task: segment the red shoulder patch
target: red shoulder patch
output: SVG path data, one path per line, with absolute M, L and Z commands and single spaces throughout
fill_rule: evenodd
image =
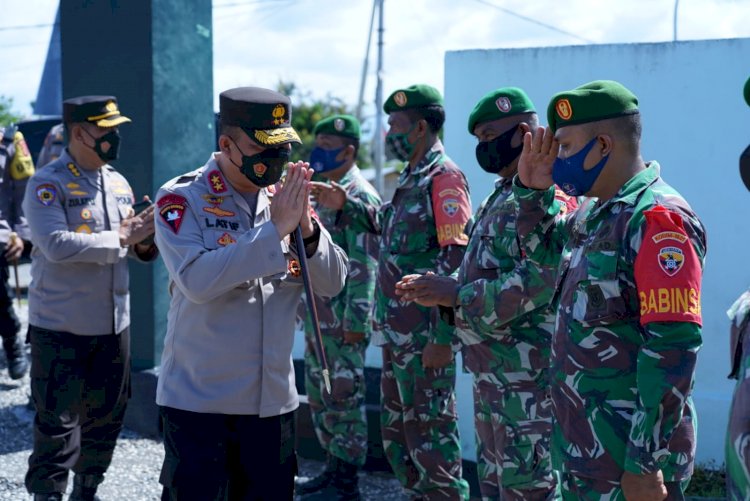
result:
M 700 260 L 684 228 L 682 216 L 661 206 L 657 206 L 652 209 L 644 212 L 646 229 L 640 249 L 636 258 L 634 269 L 636 286 L 638 290 L 640 305 L 640 324 L 645 325 L 651 322 L 692 322 L 702 325 L 700 300 L 702 269 Z
M 467 245 L 468 237 L 463 230 L 471 217 L 471 205 L 462 175 L 454 173 L 446 173 L 434 177 L 432 183 L 432 203 L 439 246 L 444 247 L 448 245 Z
M 568 195 L 555 185 L 555 198 L 559 201 L 561 205 L 560 214 L 563 215 L 572 212 L 576 210 L 578 206 L 578 198 Z
M 164 196 L 157 201 L 157 206 L 161 217 L 173 231 L 175 234 L 178 233 L 184 214 L 187 204 L 187 200 L 182 196 L 174 194 L 169 194 Z

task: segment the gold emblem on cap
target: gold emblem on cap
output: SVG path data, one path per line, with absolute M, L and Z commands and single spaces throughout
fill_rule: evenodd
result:
M 509 98 L 505 96 L 502 96 L 497 99 L 495 103 L 499 111 L 504 112 L 502 113 L 507 113 L 511 110 L 512 106 L 511 102 Z
M 344 120 L 340 118 L 336 118 L 334 121 L 334 126 L 335 130 L 340 132 L 344 130 L 345 126 L 345 124 Z
M 115 102 L 111 100 L 107 102 L 105 106 L 106 111 L 110 112 L 117 111 L 117 106 Z
M 400 107 L 401 107 L 405 106 L 407 102 L 407 98 L 406 94 L 402 91 L 398 91 L 394 96 L 394 100 L 396 104 Z
M 262 163 L 257 163 L 253 165 L 253 170 L 256 175 L 260 177 L 264 175 L 267 169 L 266 165 Z
M 273 110 L 272 114 L 274 118 L 273 122 L 276 126 L 285 122 L 284 117 L 286 114 L 286 110 L 285 106 L 281 104 L 277 104 Z
M 561 119 L 565 120 L 569 120 L 573 115 L 573 111 L 570 103 L 568 99 L 564 98 L 559 100 L 558 100 L 555 106 L 558 115 Z

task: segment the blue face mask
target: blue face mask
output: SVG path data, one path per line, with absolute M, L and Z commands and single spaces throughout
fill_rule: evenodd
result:
M 316 146 L 311 152 L 309 161 L 310 165 L 317 174 L 330 171 L 342 166 L 346 160 L 337 161 L 336 158 L 344 149 L 344 147 L 331 150 L 324 149 Z
M 566 158 L 556 158 L 553 167 L 552 174 L 553 180 L 568 196 L 582 196 L 589 192 L 602 170 L 608 160 L 609 155 L 604 156 L 594 167 L 588 170 L 584 170 L 584 162 L 587 155 L 595 145 L 597 138 L 594 138 L 575 154 Z

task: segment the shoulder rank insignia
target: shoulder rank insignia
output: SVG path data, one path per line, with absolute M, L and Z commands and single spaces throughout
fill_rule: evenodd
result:
M 218 169 L 214 169 L 207 174 L 210 189 L 215 193 L 223 193 L 227 191 L 226 183 L 223 178 L 223 177 Z

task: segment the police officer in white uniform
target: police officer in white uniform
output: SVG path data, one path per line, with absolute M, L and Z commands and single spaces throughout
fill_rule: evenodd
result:
M 306 163 L 288 163 L 292 143 L 300 143 L 291 123 L 290 98 L 270 90 L 247 87 L 228 90 L 220 94 L 220 151 L 212 153 L 205 165 L 165 184 L 156 196 L 156 239 L 170 276 L 171 304 L 156 397 L 163 416 L 166 455 L 160 480 L 164 487 L 162 499 L 175 500 L 271 500 L 292 499 L 297 466 L 294 448 L 294 411 L 299 405 L 291 356 L 295 327 L 295 311 L 304 288 L 292 233 L 300 225 L 311 278 L 317 296 L 334 297 L 344 287 L 348 258 L 311 214 L 308 203 L 310 171 Z M 285 166 L 288 170 L 282 187 L 275 188 Z
M 138 215 L 133 214 L 134 195 L 126 179 L 108 164 L 118 156 L 119 140 L 118 125 L 131 121 L 120 113 L 114 96 L 84 96 L 63 101 L 63 114 L 69 145 L 56 160 L 37 170 L 28 183 L 23 205 L 34 245 L 29 293 L 29 334 L 31 345 L 31 390 L 37 413 L 34 423 L 34 445 L 26 477 L 26 486 L 36 500 L 60 500 L 66 488 L 69 469 L 75 472 L 72 500 L 92 500 L 108 466 L 121 428 L 129 390 L 130 359 L 129 342 L 130 311 L 127 256 L 144 261 L 156 259 L 157 251 L 153 244 L 140 243 L 154 232 L 153 206 Z

